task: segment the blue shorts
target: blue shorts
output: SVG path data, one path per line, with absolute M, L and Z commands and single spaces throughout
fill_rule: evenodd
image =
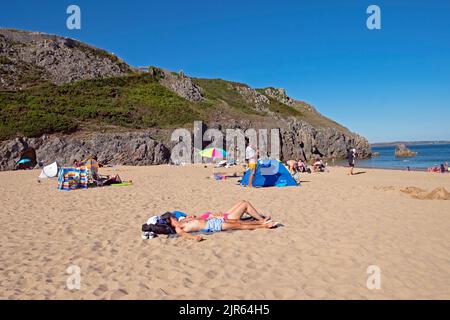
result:
M 201 232 L 217 232 L 222 231 L 222 225 L 224 222 L 224 218 L 219 217 L 217 218 L 212 218 L 208 219 L 206 225 L 205 229 L 201 230 Z

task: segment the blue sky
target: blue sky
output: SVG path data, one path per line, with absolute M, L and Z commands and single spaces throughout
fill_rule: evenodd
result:
M 177 71 L 182 69 L 189 75 L 201 77 L 217 77 L 246 83 L 254 87 L 272 86 L 285 88 L 292 97 L 312 103 L 322 113 L 366 137 L 372 142 L 400 140 L 419 140 L 450 139 L 450 0 L 379 1 L 349 0 L 343 1 L 257 0 L 218 0 L 112 1 L 75 0 L 19 1 L 3 3 L 0 10 L 0 26 L 53 33 L 78 39 L 113 52 L 134 66 L 154 65 Z M 66 8 L 71 4 L 79 5 L 82 13 L 82 30 L 68 30 L 66 26 Z M 380 5 L 382 30 L 369 30 L 366 26 L 366 8 L 372 4 Z

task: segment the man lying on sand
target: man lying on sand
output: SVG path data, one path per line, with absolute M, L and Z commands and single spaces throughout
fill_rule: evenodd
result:
M 268 218 L 258 221 L 234 221 L 226 220 L 222 217 L 212 218 L 205 220 L 204 219 L 188 218 L 179 221 L 174 217 L 170 217 L 170 223 L 177 234 L 188 239 L 199 241 L 203 240 L 202 236 L 188 234 L 192 232 L 216 232 L 230 230 L 244 230 L 267 229 L 274 227 L 275 223 Z

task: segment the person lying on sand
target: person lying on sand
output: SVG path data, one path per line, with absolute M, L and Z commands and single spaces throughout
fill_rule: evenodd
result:
M 115 174 L 111 175 L 107 175 L 106 177 L 102 177 L 98 175 L 97 174 L 96 179 L 94 179 L 95 184 L 98 186 L 108 186 L 114 184 L 119 184 L 123 182 L 119 175 L 118 174 Z M 132 182 L 131 180 L 127 182 Z
M 244 230 L 267 229 L 274 227 L 275 223 L 269 219 L 264 219 L 260 221 L 227 221 L 222 217 L 206 219 L 185 219 L 178 221 L 173 215 L 170 219 L 170 224 L 175 230 L 177 234 L 185 238 L 197 241 L 203 240 L 202 235 L 191 235 L 190 232 L 216 232 L 230 230 Z
M 316 172 L 324 172 L 325 170 L 325 164 L 324 164 L 322 159 L 316 159 L 316 160 L 313 165 L 313 171 Z
M 207 212 L 201 215 L 197 216 L 188 216 L 188 218 L 194 218 L 206 220 L 210 218 L 217 218 L 221 217 L 228 221 L 233 220 L 240 220 L 244 214 L 247 214 L 258 221 L 262 221 L 266 218 L 264 216 L 258 213 L 258 212 L 250 202 L 246 200 L 241 200 L 234 205 L 228 210 L 224 213 L 217 213 Z

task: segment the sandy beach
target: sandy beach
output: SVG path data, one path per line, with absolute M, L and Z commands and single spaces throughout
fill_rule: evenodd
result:
M 237 185 L 237 177 L 218 182 L 210 178 L 212 169 L 201 166 L 171 167 L 167 166 L 101 168 L 102 173 L 118 172 L 124 179 L 133 179 L 133 186 L 96 188 L 73 191 L 58 191 L 56 179 L 37 182 L 38 171 L 0 172 L 0 299 L 393 299 L 450 299 L 450 201 L 416 199 L 400 190 L 409 186 L 431 191 L 438 187 L 450 188 L 450 175 L 371 169 L 359 169 L 360 174 L 348 177 L 346 168 L 332 167 L 329 173 L 303 174 L 301 187 L 248 189 Z M 149 216 L 171 210 L 180 210 L 187 213 L 199 214 L 209 210 L 224 212 L 240 199 L 248 199 L 264 214 L 270 215 L 285 226 L 276 229 L 266 230 L 223 232 L 205 236 L 206 240 L 199 243 L 180 238 L 159 237 L 151 240 L 141 240 L 140 228 Z M 69 276 L 65 270 L 72 265 L 80 266 L 81 286 L 79 290 L 69 290 L 65 284 Z M 377 265 L 381 271 L 381 288 L 369 290 L 366 285 L 369 265 Z M 227 169 L 228 173 L 242 170 L 238 167 Z

